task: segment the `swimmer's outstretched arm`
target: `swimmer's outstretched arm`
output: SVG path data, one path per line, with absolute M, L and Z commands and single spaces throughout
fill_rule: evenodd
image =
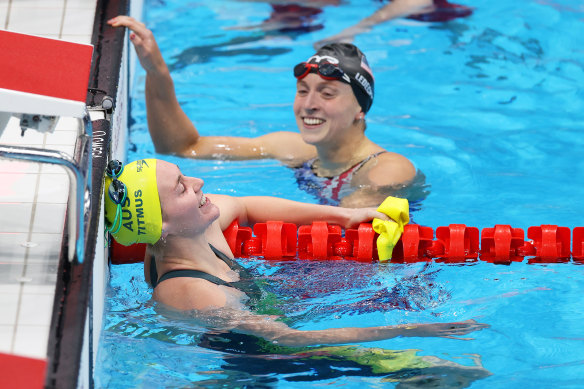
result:
M 367 31 L 372 27 L 389 20 L 410 15 L 416 13 L 433 4 L 433 0 L 394 0 L 385 5 L 370 16 L 363 19 L 356 24 L 346 28 L 338 34 L 332 36 L 316 42 L 313 46 L 317 49 L 328 43 L 335 42 L 352 42 L 354 36 Z
M 157 152 L 195 158 L 212 159 L 216 158 L 245 159 L 274 158 L 293 164 L 298 160 L 304 161 L 316 155 L 314 147 L 304 143 L 298 133 L 288 132 L 279 132 L 267 134 L 256 138 L 201 136 L 193 123 L 180 106 L 175 92 L 174 83 L 152 32 L 142 23 L 130 17 L 121 15 L 111 19 L 107 22 L 114 27 L 127 27 L 132 31 L 130 37 L 142 66 L 147 71 L 145 88 L 147 111 L 148 127 Z
M 278 220 L 299 225 L 305 225 L 310 224 L 314 221 L 323 221 L 340 225 L 345 228 L 355 228 L 361 223 L 368 222 L 376 218 L 388 220 L 387 216 L 379 212 L 374 208 L 347 208 L 305 203 L 274 197 L 262 196 L 234 197 L 214 194 L 208 194 L 208 198 L 220 208 L 219 222 L 222 230 L 226 228 L 233 220 L 238 220 L 241 225 L 252 225 L 259 222 L 265 222 L 271 220 Z
M 400 337 L 438 337 L 468 340 L 472 338 L 460 338 L 468 333 L 490 327 L 489 325 L 470 320 L 460 322 L 417 324 L 408 324 L 389 326 L 336 328 L 321 330 L 299 330 L 291 328 L 284 323 L 275 321 L 273 317 L 253 314 L 248 312 L 228 310 L 212 310 L 204 313 L 209 314 L 204 320 L 215 325 L 219 324 L 242 333 L 257 336 L 281 345 L 299 347 L 314 345 L 328 345 L 376 341 Z M 201 317 L 201 312 L 194 315 Z

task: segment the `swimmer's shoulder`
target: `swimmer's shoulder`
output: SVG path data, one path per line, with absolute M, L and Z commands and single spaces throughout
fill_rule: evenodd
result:
M 396 152 L 386 151 L 379 154 L 365 163 L 358 173 L 354 176 L 353 183 L 354 186 L 364 185 L 385 186 L 389 186 L 406 184 L 412 181 L 416 175 L 416 169 L 413 163 L 406 157 Z

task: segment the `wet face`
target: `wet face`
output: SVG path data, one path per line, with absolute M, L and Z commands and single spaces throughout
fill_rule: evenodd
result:
M 340 81 L 332 80 L 325 80 L 316 74 L 312 73 L 297 81 L 297 91 L 293 108 L 298 127 L 305 142 L 311 144 L 327 143 L 332 144 L 341 142 L 345 135 L 353 128 L 361 113 L 361 109 L 349 85 Z
M 162 213 L 164 235 L 176 235 L 191 236 L 202 233 L 219 217 L 219 209 L 202 193 L 203 180 L 197 178 L 184 176 L 176 165 L 165 161 L 157 160 L 157 180 Z

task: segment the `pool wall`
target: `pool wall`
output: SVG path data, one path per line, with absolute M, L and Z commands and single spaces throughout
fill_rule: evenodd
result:
M 129 0 L 97 0 L 92 37 L 94 52 L 86 104 L 90 110 L 93 130 L 92 152 L 92 190 L 89 215 L 86 225 L 85 255 L 81 264 L 68 261 L 67 233 L 63 238 L 48 346 L 48 362 L 45 381 L 46 388 L 94 388 L 93 373 L 101 333 L 106 284 L 109 276 L 109 256 L 104 239 L 104 213 L 102 200 L 103 188 L 103 173 L 108 160 L 114 158 L 125 160 L 126 148 L 128 107 L 128 41 L 125 29 L 112 29 L 106 21 L 119 14 L 126 14 L 130 8 Z M 106 109 L 102 103 L 103 97 L 110 97 L 114 107 Z M 131 6 L 141 12 L 141 1 Z
M 136 62 L 136 56 L 130 46 L 126 29 L 113 29 L 105 22 L 118 14 L 127 14 L 139 18 L 142 12 L 142 1 L 132 1 L 126 0 L 114 1 L 98 0 L 92 41 L 96 48 L 97 53 L 90 83 L 93 88 L 104 91 L 110 96 L 115 96 L 113 109 L 105 114 L 104 120 L 94 122 L 93 157 L 94 185 L 93 189 L 95 206 L 99 211 L 96 230 L 92 231 L 91 238 L 95 239 L 95 257 L 93 264 L 89 302 L 83 333 L 83 340 L 76 386 L 80 388 L 94 388 L 93 375 L 103 323 L 105 292 L 109 277 L 109 252 L 104 233 L 104 208 L 102 200 L 103 186 L 103 172 L 108 161 L 112 159 L 126 160 L 128 128 L 128 92 L 132 78 L 130 76 L 131 70 Z M 71 371 L 71 377 L 76 373 Z M 57 385 L 53 387 L 64 387 Z

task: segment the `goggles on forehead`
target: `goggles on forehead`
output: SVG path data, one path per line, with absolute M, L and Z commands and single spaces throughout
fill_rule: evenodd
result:
M 345 81 L 346 83 L 350 83 L 350 79 L 341 68 L 337 65 L 333 64 L 329 62 L 325 62 L 316 64 L 304 62 L 301 62 L 294 67 L 294 76 L 299 80 L 307 76 L 309 73 L 314 72 L 318 74 L 322 78 L 326 80 L 334 80 Z
M 113 179 L 108 188 L 108 196 L 116 205 L 116 214 L 113 222 L 110 227 L 106 224 L 106 228 L 110 233 L 115 234 L 120 230 L 122 224 L 122 220 L 121 216 L 122 212 L 122 206 L 127 198 L 127 187 L 123 182 L 117 179 L 123 172 L 123 163 L 117 160 L 111 160 L 106 167 L 106 174 Z

